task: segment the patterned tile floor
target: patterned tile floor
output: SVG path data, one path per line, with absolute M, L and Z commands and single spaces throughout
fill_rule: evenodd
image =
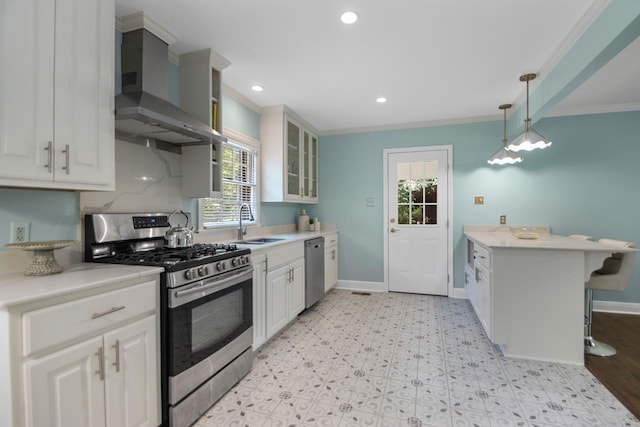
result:
M 345 290 L 331 290 L 321 303 L 305 313 L 257 352 L 252 371 L 196 423 L 197 427 L 241 426 L 260 427 L 293 426 L 410 426 L 527 426 L 640 426 L 639 422 L 583 367 L 502 357 L 487 338 L 468 301 L 441 297 L 386 293 L 374 293 L 368 296 L 357 295 Z

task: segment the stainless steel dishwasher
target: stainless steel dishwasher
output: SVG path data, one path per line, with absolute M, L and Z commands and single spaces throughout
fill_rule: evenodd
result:
M 320 237 L 305 241 L 305 307 L 308 308 L 323 298 L 325 293 L 324 288 L 324 238 Z

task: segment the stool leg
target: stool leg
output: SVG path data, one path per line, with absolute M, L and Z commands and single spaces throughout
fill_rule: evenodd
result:
M 591 335 L 593 315 L 593 289 L 585 289 L 585 305 L 584 346 L 584 350 L 585 354 L 588 354 L 600 356 L 612 356 L 616 354 L 615 348 L 595 340 Z

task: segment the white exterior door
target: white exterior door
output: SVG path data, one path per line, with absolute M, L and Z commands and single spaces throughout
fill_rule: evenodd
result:
M 385 216 L 385 226 L 387 242 L 387 274 L 389 291 L 438 295 L 448 295 L 449 247 L 448 243 L 449 193 L 448 162 L 450 152 L 446 149 L 415 148 L 415 151 L 404 150 L 386 152 L 387 212 Z

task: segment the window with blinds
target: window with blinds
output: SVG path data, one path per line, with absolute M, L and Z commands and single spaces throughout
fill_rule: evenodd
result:
M 222 145 L 222 198 L 208 198 L 202 199 L 202 222 L 204 227 L 212 227 L 239 224 L 239 209 L 242 203 L 248 204 L 255 215 L 257 211 L 256 178 L 256 151 L 229 142 Z M 246 207 L 242 212 L 243 223 L 249 224 L 257 222 L 252 219 Z

